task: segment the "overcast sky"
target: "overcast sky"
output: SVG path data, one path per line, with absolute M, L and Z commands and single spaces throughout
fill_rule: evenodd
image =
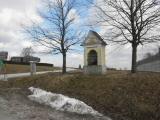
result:
M 43 49 L 40 47 L 38 47 L 25 37 L 22 33 L 21 28 L 21 23 L 25 23 L 29 24 L 30 20 L 34 20 L 38 22 L 39 22 L 43 21 L 37 13 L 37 8 L 41 5 L 40 0 L 0 0 L 0 51 L 7 51 L 9 52 L 9 56 L 19 56 L 23 48 L 26 47 L 32 46 L 37 51 Z M 121 68 L 125 68 L 130 69 L 131 59 L 131 47 L 130 45 L 122 46 L 110 44 L 106 47 L 106 65 L 110 67 Z M 79 48 L 81 52 L 73 52 L 69 54 L 68 53 L 67 62 L 67 66 L 71 66 L 78 67 L 79 64 L 83 65 L 83 47 L 82 49 L 80 45 Z M 35 54 L 35 56 L 37 56 L 41 58 L 41 62 L 46 62 L 51 63 L 57 66 L 61 66 L 62 62 L 62 58 L 61 55 L 53 55 Z M 92 15 L 92 8 L 82 8 L 85 13 L 79 15 L 75 9 L 74 13 L 76 16 L 77 26 L 81 26 L 83 23 L 83 21 L 87 20 L 90 15 L 91 13 Z M 148 45 L 141 47 L 139 47 L 138 58 L 138 59 L 142 59 L 145 53 L 149 51 L 149 52 L 153 53 L 157 52 L 157 47 L 158 49 L 159 44 L 151 44 L 153 45 Z M 103 35 L 103 31 L 108 29 L 106 28 L 101 27 L 98 31 L 101 35 Z M 90 28 L 87 28 L 89 29 L 85 29 L 86 33 Z

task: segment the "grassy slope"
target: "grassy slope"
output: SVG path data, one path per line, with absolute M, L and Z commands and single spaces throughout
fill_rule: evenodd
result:
M 54 74 L 49 74 L 38 76 L 31 78 L 20 78 L 7 82 L 8 83 L 0 82 L 0 87 L 18 87 L 27 88 L 31 86 L 39 87 L 46 90 L 67 95 L 71 97 L 77 98 L 83 101 L 92 106 L 97 110 L 107 115 L 116 120 L 160 120 L 160 73 L 139 73 L 132 75 L 128 72 L 112 71 L 107 73 L 107 75 L 99 76 L 93 76 L 78 74 L 70 74 L 66 75 Z
M 10 74 L 11 73 L 21 73 L 30 72 L 30 66 L 28 65 L 21 65 L 11 64 L 7 64 L 6 67 L 6 73 Z M 41 71 L 51 71 L 55 69 L 58 69 L 56 68 L 45 66 L 37 66 L 37 70 L 38 72 Z

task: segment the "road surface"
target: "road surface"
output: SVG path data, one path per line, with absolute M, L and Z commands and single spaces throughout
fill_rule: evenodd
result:
M 0 75 L 0 80 L 7 80 L 11 78 L 25 77 L 29 76 L 32 74 L 29 72 L 27 73 L 22 73 L 10 74 Z M 53 71 L 48 71 L 36 72 L 37 76 L 39 74 L 43 74 L 51 72 L 62 72 L 62 70 L 55 70 Z M 68 73 L 69 71 L 73 71 L 76 69 L 67 68 Z
M 23 77 L 30 76 L 32 74 L 30 73 L 18 73 L 14 74 L 10 74 L 0 75 L 0 80 L 6 80 L 12 78 Z M 44 74 L 50 72 L 62 72 L 59 70 L 55 70 L 57 71 L 47 71 L 39 72 L 35 73 L 38 75 L 39 74 Z

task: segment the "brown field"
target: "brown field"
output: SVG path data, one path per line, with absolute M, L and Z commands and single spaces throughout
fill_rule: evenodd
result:
M 26 89 L 31 86 L 38 87 L 52 92 L 59 93 L 82 100 L 89 105 L 100 112 L 110 117 L 114 120 L 160 120 L 160 73 L 155 73 L 143 72 L 135 74 L 131 74 L 126 71 L 109 71 L 106 75 L 98 76 L 84 75 L 81 73 L 72 73 L 64 75 L 56 73 L 51 73 L 43 75 L 25 78 L 20 78 L 6 82 L 0 81 L 0 89 L 7 88 L 21 88 Z
M 23 73 L 30 72 L 30 66 L 28 65 L 22 65 L 10 64 L 6 64 L 6 70 L 2 70 L 4 71 L 2 72 L 6 71 L 7 74 L 18 73 Z M 51 71 L 59 69 L 56 67 L 52 68 L 54 67 L 44 66 L 37 66 L 37 72 L 44 71 Z

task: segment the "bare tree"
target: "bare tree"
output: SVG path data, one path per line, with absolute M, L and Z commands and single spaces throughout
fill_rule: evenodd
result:
M 28 56 L 32 56 L 34 52 L 32 48 L 33 47 L 25 47 L 27 48 L 23 48 L 21 54 L 21 56 L 25 57 Z
M 99 2 L 95 4 L 93 4 L 96 9 L 97 14 L 96 14 L 99 19 L 95 22 L 101 25 L 106 26 L 106 30 L 108 27 L 108 31 L 112 33 L 109 34 L 105 33 L 106 37 L 105 35 L 106 40 L 124 45 L 129 44 L 131 44 L 132 48 L 132 63 L 131 72 L 134 73 L 136 72 L 137 49 L 137 48 L 140 44 L 143 45 L 143 44 L 155 42 L 160 41 L 160 36 L 158 32 L 159 27 L 160 23 L 160 7 L 159 0 L 101 0 L 102 3 Z
M 44 22 L 40 24 L 36 24 L 34 21 L 32 27 L 25 27 L 25 30 L 30 37 L 39 44 L 46 47 L 47 49 L 47 53 L 56 54 L 62 54 L 63 58 L 63 73 L 66 73 L 66 53 L 73 49 L 71 47 L 77 44 L 81 42 L 80 41 L 78 38 L 80 32 L 78 33 L 75 29 L 75 15 L 71 13 L 75 12 L 73 10 L 75 6 L 75 0 L 44 0 L 45 8 L 44 6 L 43 11 L 41 10 L 39 10 L 39 14 Z

